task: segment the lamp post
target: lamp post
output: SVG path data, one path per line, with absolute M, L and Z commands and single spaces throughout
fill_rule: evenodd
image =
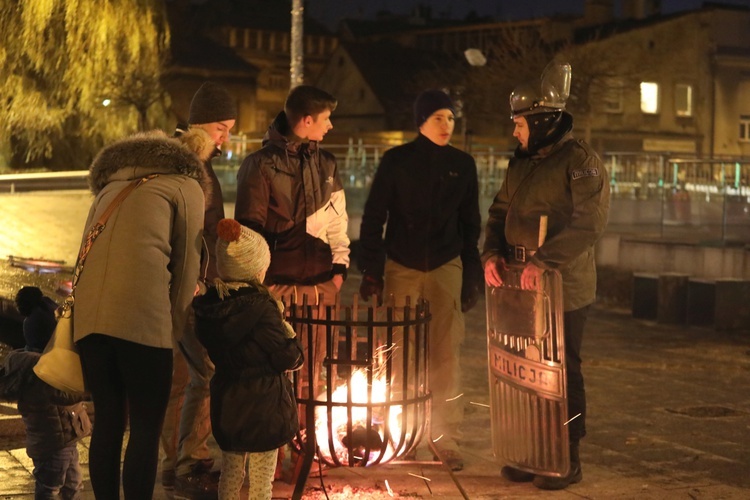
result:
M 291 19 L 291 48 L 290 77 L 290 90 L 304 83 L 304 77 L 303 72 L 304 68 L 303 55 L 304 51 L 303 38 L 304 29 L 303 25 L 304 13 L 304 4 L 302 0 L 293 0 L 292 4 Z
M 467 125 L 468 119 L 464 98 L 463 96 L 464 88 L 463 86 L 456 89 L 457 100 L 456 98 L 457 114 L 462 121 L 462 129 L 463 149 L 468 152 L 468 136 L 467 138 L 468 129 Z M 476 48 L 469 48 L 464 51 L 465 60 L 473 67 L 481 67 L 485 65 L 487 60 L 481 50 Z

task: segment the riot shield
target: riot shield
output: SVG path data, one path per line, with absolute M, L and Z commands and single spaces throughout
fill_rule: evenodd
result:
M 501 271 L 502 286 L 487 288 L 488 359 L 492 442 L 494 455 L 510 466 L 536 474 L 559 477 L 567 475 L 570 467 L 569 440 L 566 424 L 568 417 L 564 351 L 562 281 L 559 271 L 545 271 L 540 289 L 534 291 L 522 290 L 520 286 L 521 266 L 509 266 L 508 270 Z

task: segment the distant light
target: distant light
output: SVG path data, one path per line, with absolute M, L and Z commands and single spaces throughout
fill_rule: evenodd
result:
M 102 105 L 106 107 L 110 105 L 111 101 L 110 99 L 105 99 L 102 101 Z
M 466 50 L 465 49 L 464 54 L 467 61 L 471 66 L 480 67 L 486 64 L 487 60 L 483 53 L 478 49 L 474 48 L 470 48 Z

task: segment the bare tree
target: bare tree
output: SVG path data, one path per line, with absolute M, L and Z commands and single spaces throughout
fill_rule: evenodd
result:
M 582 123 L 586 140 L 590 142 L 593 114 L 599 110 L 611 92 L 621 89 L 639 77 L 633 73 L 623 74 L 622 59 L 634 57 L 623 45 L 615 43 L 598 33 L 592 32 L 585 42 L 574 42 L 572 30 L 561 30 L 554 24 L 509 23 L 496 33 L 496 37 L 487 54 L 488 62 L 486 66 L 470 73 L 465 86 L 473 92 L 468 102 L 473 103 L 472 115 L 489 120 L 498 114 L 510 114 L 508 99 L 515 86 L 524 82 L 540 82 L 542 71 L 551 60 L 570 62 L 572 69 L 571 94 L 566 107 Z M 511 129 L 511 122 L 507 121 L 506 132 Z

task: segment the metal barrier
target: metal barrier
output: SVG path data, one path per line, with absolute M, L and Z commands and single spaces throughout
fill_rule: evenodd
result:
M 601 156 L 608 173 L 612 196 L 609 227 L 611 231 L 655 234 L 663 237 L 686 238 L 704 241 L 750 241 L 750 160 L 725 158 L 705 159 L 674 157 L 667 153 L 606 152 Z M 346 144 L 324 144 L 324 148 L 336 155 L 343 185 L 346 192 L 348 210 L 351 215 L 361 214 L 376 170 L 384 154 L 393 144 L 369 144 L 360 139 L 351 138 Z M 482 146 L 471 149 L 477 165 L 481 214 L 485 215 L 504 178 L 512 152 Z M 74 189 L 85 188 L 86 171 L 36 174 L 0 175 L 0 192 L 48 189 Z M 225 202 L 232 203 L 236 198 L 236 178 L 238 169 L 245 156 L 261 146 L 260 140 L 233 137 L 226 155 L 213 163 L 223 190 Z

